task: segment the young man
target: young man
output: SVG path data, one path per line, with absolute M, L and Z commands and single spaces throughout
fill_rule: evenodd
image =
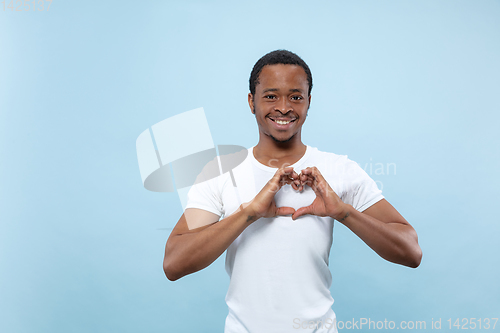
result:
M 249 149 L 247 159 L 234 171 L 237 176 L 238 190 L 232 185 L 231 175 L 225 174 L 193 186 L 189 193 L 187 208 L 172 232 L 166 244 L 164 270 L 168 279 L 174 280 L 207 267 L 226 250 L 226 269 L 230 277 L 230 284 L 226 299 L 229 311 L 224 332 L 291 332 L 295 331 L 336 332 L 335 315 L 332 310 L 333 299 L 330 293 L 331 275 L 328 265 L 334 220 L 342 222 L 385 260 L 411 267 L 418 267 L 422 256 L 415 230 L 384 198 L 373 180 L 355 163 L 343 156 L 322 152 L 301 142 L 301 131 L 311 102 L 312 76 L 306 63 L 293 52 L 278 50 L 265 55 L 255 65 L 251 73 L 248 100 L 251 111 L 255 116 L 259 127 L 259 143 Z

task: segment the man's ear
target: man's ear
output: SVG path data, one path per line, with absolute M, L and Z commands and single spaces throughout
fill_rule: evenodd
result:
M 249 92 L 248 97 L 248 101 L 252 114 L 255 114 L 254 109 L 254 98 L 251 92 L 250 94 Z
M 309 103 L 308 106 L 308 110 L 310 107 L 311 99 L 311 95 L 309 95 L 308 98 Z

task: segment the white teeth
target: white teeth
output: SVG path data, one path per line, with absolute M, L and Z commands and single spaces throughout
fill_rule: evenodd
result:
M 283 125 L 285 125 L 289 123 L 290 123 L 290 121 L 286 121 L 276 120 L 276 123 Z

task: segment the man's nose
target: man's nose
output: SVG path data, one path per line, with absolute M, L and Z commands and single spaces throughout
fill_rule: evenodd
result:
M 292 107 L 290 101 L 287 99 L 289 98 L 282 98 L 278 103 L 277 107 L 279 111 L 283 114 L 285 114 L 292 110 Z

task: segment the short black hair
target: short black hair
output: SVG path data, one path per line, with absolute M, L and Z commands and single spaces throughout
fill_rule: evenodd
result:
M 310 95 L 313 86 L 312 79 L 312 75 L 310 70 L 308 66 L 299 56 L 294 53 L 287 50 L 276 50 L 266 54 L 257 61 L 252 70 L 249 81 L 249 86 L 251 94 L 255 96 L 255 91 L 256 87 L 259 82 L 259 76 L 264 66 L 268 65 L 281 64 L 299 65 L 303 68 L 306 74 L 309 87 L 308 91 L 308 95 Z

